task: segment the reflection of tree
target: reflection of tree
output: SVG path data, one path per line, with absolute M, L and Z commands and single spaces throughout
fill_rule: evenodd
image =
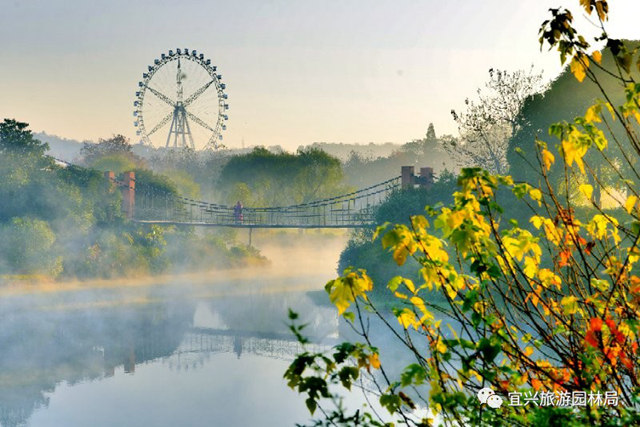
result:
M 145 306 L 129 306 L 105 309 L 41 312 L 27 310 L 0 308 L 0 316 L 6 319 L 0 333 L 0 424 L 5 427 L 24 424 L 36 408 L 48 405 L 47 393 L 53 391 L 58 383 L 62 381 L 74 384 L 80 381 L 112 375 L 115 367 L 123 365 L 128 372 L 133 372 L 136 363 L 140 363 L 169 355 L 178 347 L 186 330 L 191 326 L 194 306 L 162 303 Z

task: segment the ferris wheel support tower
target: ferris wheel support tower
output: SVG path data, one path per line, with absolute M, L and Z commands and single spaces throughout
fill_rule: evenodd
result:
M 173 148 L 184 147 L 189 147 L 195 150 L 195 146 L 187 118 L 187 113 L 183 101 L 182 73 L 180 60 L 178 60 L 176 80 L 177 90 L 177 101 L 173 113 L 173 117 L 165 147 L 169 147 L 173 135 Z M 189 143 L 187 143 L 187 138 L 188 136 Z

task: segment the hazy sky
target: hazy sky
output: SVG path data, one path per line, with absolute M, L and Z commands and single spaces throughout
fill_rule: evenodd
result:
M 243 137 L 246 145 L 281 145 L 289 150 L 316 141 L 345 142 L 404 142 L 423 136 L 430 121 L 434 123 L 438 134 L 457 132 L 449 110 L 462 107 L 463 101 L 487 80 L 489 67 L 514 70 L 534 65 L 552 78 L 560 70 L 557 54 L 538 51 L 537 32 L 550 7 L 569 6 L 581 20 L 577 0 L 383 0 L 248 1 L 178 0 L 2 0 L 0 11 L 0 115 L 31 123 L 32 129 L 83 141 L 122 133 L 137 141 L 132 117 L 134 95 L 142 73 L 161 53 L 179 47 L 199 50 L 216 64 L 227 86 L 230 108 L 224 143 L 231 148 L 240 147 Z M 640 16 L 640 2 L 633 0 L 613 0 L 610 27 L 611 35 L 640 39 L 640 29 L 634 19 Z

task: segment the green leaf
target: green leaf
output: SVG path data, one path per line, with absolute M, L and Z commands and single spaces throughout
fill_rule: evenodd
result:
M 346 366 L 339 371 L 338 376 L 342 384 L 347 390 L 351 389 L 352 380 L 356 380 L 359 375 L 359 371 L 357 367 Z
M 312 416 L 315 411 L 317 407 L 317 405 L 316 400 L 311 397 L 310 397 L 305 400 L 306 405 L 308 409 Z
M 393 292 L 397 291 L 397 290 L 399 286 L 402 282 L 404 277 L 400 276 L 394 276 L 388 283 L 387 287 Z
M 396 413 L 400 409 L 402 402 L 400 397 L 394 394 L 384 394 L 380 396 L 380 404 L 384 407 L 392 414 Z
M 501 349 L 501 345 L 492 343 L 488 338 L 482 338 L 478 344 L 478 348 L 482 353 L 484 359 L 488 362 L 492 362 L 499 353 Z
M 414 384 L 419 385 L 423 384 L 427 378 L 427 371 L 421 366 L 417 364 L 409 364 L 404 370 L 401 375 L 401 385 L 404 387 Z
M 344 312 L 343 315 L 344 318 L 352 322 L 356 321 L 355 320 L 355 313 L 351 312 Z

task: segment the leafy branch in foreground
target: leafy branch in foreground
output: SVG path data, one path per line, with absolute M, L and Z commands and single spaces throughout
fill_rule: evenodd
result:
M 606 72 L 617 77 L 626 99 L 623 105 L 614 106 L 608 93 L 573 121 L 552 125 L 549 134 L 559 140 L 554 149 L 539 139 L 535 144 L 535 156 L 527 159 L 538 175 L 532 182 L 514 182 L 509 175 L 496 175 L 478 168 L 462 169 L 452 205 L 436 209 L 427 207 L 427 216 L 412 216 L 410 225 L 383 225 L 374 233 L 400 266 L 411 256 L 420 265 L 421 284 L 398 276 L 386 285 L 397 301 L 392 315 L 379 311 L 366 295 L 374 286 L 364 271 L 351 269 L 325 286 L 331 301 L 362 341 L 342 344 L 330 355 L 303 352 L 285 373 L 290 385 L 308 396 L 307 405 L 313 410 L 322 398 L 335 398 L 334 386 L 352 387 L 354 381 L 367 375 L 372 385 L 365 394 L 376 400 L 385 413 L 368 412 L 371 425 L 508 425 L 636 425 L 640 423 L 640 396 L 638 348 L 640 341 L 640 211 L 636 162 L 640 154 L 637 132 L 640 121 L 640 83 L 636 83 L 630 68 L 638 53 L 607 35 L 604 30 L 598 40 L 615 59 L 616 68 Z M 629 148 L 625 158 L 635 177 L 620 177 L 624 190 L 616 207 L 605 210 L 593 197 L 593 184 L 580 184 L 578 195 L 569 192 L 570 182 L 598 182 L 598 176 L 586 154 L 590 152 L 613 164 L 608 154 L 609 141 L 604 131 L 618 125 L 624 129 Z M 598 78 L 589 65 L 600 63 L 601 52 L 586 53 L 590 46 L 574 29 L 570 11 L 552 9 L 552 19 L 543 23 L 540 42 L 558 48 L 563 62 L 571 58 L 571 70 L 578 80 L 588 79 L 598 86 Z M 373 318 L 398 340 L 395 353 L 401 350 L 412 362 L 399 370 L 373 347 L 370 340 L 381 331 L 369 327 Z M 587 13 L 594 12 L 601 23 L 607 19 L 608 6 L 605 0 L 585 0 L 580 3 Z M 324 416 L 328 425 L 366 424 L 363 418 L 341 422 L 345 409 L 340 406 Z M 477 399 L 477 393 L 488 386 L 504 404 L 491 406 Z M 560 188 L 548 179 L 551 169 L 560 167 L 566 184 Z M 510 214 L 516 205 L 524 206 L 526 217 L 515 220 Z M 447 301 L 439 307 L 428 302 L 436 291 Z M 602 191 L 614 191 L 601 182 Z

